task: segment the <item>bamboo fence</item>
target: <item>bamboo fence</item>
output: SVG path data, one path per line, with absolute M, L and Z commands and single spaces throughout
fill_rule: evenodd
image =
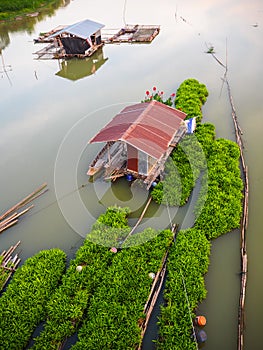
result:
M 236 141 L 239 147 L 240 151 L 240 160 L 244 186 L 243 193 L 244 194 L 243 201 L 243 209 L 241 221 L 240 246 L 241 267 L 240 292 L 238 312 L 238 350 L 243 350 L 244 346 L 245 313 L 245 298 L 246 294 L 247 274 L 248 268 L 247 270 L 248 260 L 246 242 L 246 232 L 248 224 L 248 198 L 249 194 L 248 175 L 248 168 L 245 162 L 244 156 L 243 152 L 244 146 L 242 138 L 243 133 L 239 124 L 237 115 L 233 99 L 229 82 L 227 76 L 228 69 L 227 62 L 227 49 L 226 52 L 226 64 L 224 64 L 212 53 L 213 58 L 222 66 L 225 68 L 223 83 L 226 83 L 228 95 L 229 100 L 231 108 L 231 113 L 235 130 Z

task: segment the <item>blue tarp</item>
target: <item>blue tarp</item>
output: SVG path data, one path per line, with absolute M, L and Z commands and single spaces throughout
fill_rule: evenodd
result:
M 192 118 L 191 118 L 187 120 L 185 120 L 186 125 L 187 129 L 187 133 L 193 133 L 196 127 L 196 117 Z

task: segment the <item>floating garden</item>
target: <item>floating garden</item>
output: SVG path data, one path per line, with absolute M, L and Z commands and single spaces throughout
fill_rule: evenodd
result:
M 51 294 L 56 288 L 65 270 L 66 264 L 66 256 L 64 252 L 58 249 L 52 249 L 40 252 L 27 260 L 21 268 L 18 268 L 13 277 L 6 290 L 2 295 L 0 299 L 0 347 L 3 349 L 15 350 L 25 348 L 36 326 L 44 319 L 46 312 L 46 306 Z
M 199 178 L 201 186 L 194 213 L 195 217 L 194 227 L 179 231 L 175 241 L 171 230 L 157 231 L 153 228 L 146 229 L 142 232 L 129 235 L 131 229 L 128 225 L 129 208 L 110 207 L 97 220 L 65 273 L 65 254 L 57 249 L 41 253 L 27 260 L 25 264 L 15 272 L 13 279 L 0 299 L 0 343 L 9 349 L 21 349 L 25 347 L 37 325 L 43 321 L 42 329 L 32 341 L 32 349 L 61 349 L 66 343 L 68 338 L 77 333 L 77 339 L 71 348 L 75 350 L 96 349 L 137 349 L 141 346 L 142 336 L 141 326 L 145 319 L 144 307 L 149 295 L 153 282 L 152 276 L 156 275 L 161 266 L 165 253 L 169 251 L 167 263 L 167 276 L 164 293 L 164 301 L 159 318 L 159 334 L 156 347 L 161 350 L 180 349 L 196 349 L 196 343 L 193 334 L 193 322 L 197 306 L 207 296 L 203 277 L 208 270 L 211 240 L 239 227 L 242 207 L 242 197 L 243 183 L 240 177 L 239 160 L 240 154 L 238 146 L 232 141 L 216 138 L 214 125 L 207 123 L 202 124 L 202 107 L 208 95 L 206 87 L 194 79 L 188 79 L 181 84 L 176 93 L 165 99 L 163 94 L 154 87 L 152 93 L 147 90 L 145 100 L 155 99 L 182 110 L 190 117 L 197 117 L 197 126 L 193 135 L 187 135 L 174 150 L 166 166 L 164 179 L 152 190 L 151 195 L 157 203 L 172 206 L 181 206 L 186 203 Z

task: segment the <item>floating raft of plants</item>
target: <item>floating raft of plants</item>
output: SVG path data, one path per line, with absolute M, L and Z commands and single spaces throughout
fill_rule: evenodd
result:
M 0 255 L 0 291 L 4 288 L 7 283 L 16 269 L 21 260 L 18 255 L 18 254 L 13 255 L 14 252 L 17 248 L 21 242 L 19 240 L 15 245 L 10 247 L 7 251 L 5 249 Z
M 127 25 L 123 28 L 122 28 L 116 33 L 111 36 L 108 33 L 108 37 L 101 38 L 103 39 L 103 40 L 106 44 L 113 43 L 145 43 L 150 42 L 159 34 L 160 30 L 160 26 L 158 25 L 140 25 L 136 24 L 138 25 Z

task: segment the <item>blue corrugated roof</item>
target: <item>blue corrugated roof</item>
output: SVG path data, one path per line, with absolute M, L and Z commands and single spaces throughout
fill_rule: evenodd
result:
M 66 33 L 74 35 L 83 39 L 87 39 L 88 38 L 99 30 L 105 26 L 101 23 L 95 22 L 87 19 L 80 22 L 67 26 L 66 27 L 50 36 L 50 37 L 54 37 L 59 35 L 63 33 Z

